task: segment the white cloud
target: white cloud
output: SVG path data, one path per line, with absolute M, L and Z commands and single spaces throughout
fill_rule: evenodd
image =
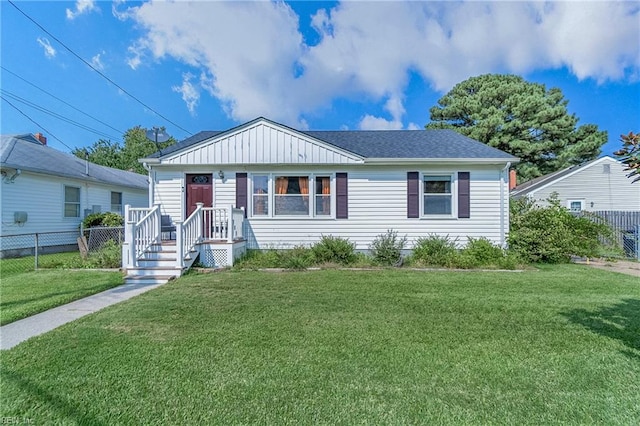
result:
M 92 57 L 91 62 L 90 62 L 92 66 L 98 70 L 104 70 L 104 64 L 102 63 L 101 56 L 106 53 L 103 51 L 99 53 Z
M 191 73 L 184 73 L 183 76 L 183 83 L 179 86 L 173 86 L 172 89 L 174 92 L 181 93 L 183 101 L 186 103 L 188 109 L 191 114 L 195 114 L 195 109 L 197 105 L 200 98 L 200 93 L 198 89 L 193 85 L 191 81 L 194 77 Z
M 94 0 L 77 0 L 75 6 L 75 11 L 68 8 L 66 10 L 66 15 L 67 19 L 72 20 L 81 15 L 93 11 L 98 10 Z
M 44 37 L 37 37 L 37 42 L 43 47 L 45 55 L 48 58 L 54 58 L 56 55 L 57 51 L 53 47 L 48 39 Z
M 116 16 L 133 18 L 144 30 L 144 35 L 130 46 L 129 65 L 135 69 L 148 57 L 158 60 L 173 58 L 201 72 L 200 82 L 189 82 L 220 100 L 231 118 L 241 121 L 264 115 L 291 125 L 302 125 L 304 116 L 329 107 L 336 97 L 381 104 L 391 119 L 366 115 L 359 126 L 400 127 L 405 111 L 403 103 L 410 72 L 416 73 L 438 91 L 445 92 L 455 84 L 471 76 L 491 72 L 526 73 L 565 66 L 580 79 L 592 78 L 600 82 L 638 77 L 640 73 L 640 8 L 632 2 L 343 2 L 329 10 L 321 9 L 312 16 L 311 23 L 320 39 L 315 45 L 306 45 L 300 28 L 298 17 L 285 2 L 152 2 L 118 11 Z
M 393 120 L 388 120 L 384 118 L 380 117 L 376 117 L 371 115 L 365 115 L 359 123 L 359 130 L 398 130 L 403 128 L 403 125 L 401 121 Z

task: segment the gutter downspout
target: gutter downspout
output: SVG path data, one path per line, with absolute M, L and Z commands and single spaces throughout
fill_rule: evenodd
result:
M 507 162 L 506 166 L 501 170 L 500 175 L 500 240 L 502 248 L 506 250 L 506 236 L 507 230 L 504 229 L 508 224 L 508 214 L 505 214 L 505 172 L 508 175 L 511 162 Z
M 148 171 L 149 175 L 149 187 L 148 202 L 148 206 L 153 206 L 154 204 L 155 190 L 155 173 L 149 165 L 145 162 L 142 163 L 142 164 L 144 168 Z

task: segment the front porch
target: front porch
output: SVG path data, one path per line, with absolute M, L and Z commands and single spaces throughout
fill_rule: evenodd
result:
M 221 208 L 204 207 L 202 203 L 198 203 L 195 211 L 184 221 L 174 220 L 175 229 L 168 230 L 163 222 L 159 203 L 149 208 L 133 208 L 125 205 L 125 239 L 122 250 L 122 267 L 127 273 L 127 281 L 139 280 L 164 281 L 179 276 L 191 267 L 198 257 L 204 266 L 216 268 L 232 266 L 235 259 L 243 255 L 246 249 L 246 241 L 243 234 L 244 218 L 244 210 L 230 206 Z M 162 237 L 175 235 L 175 239 L 167 239 Z

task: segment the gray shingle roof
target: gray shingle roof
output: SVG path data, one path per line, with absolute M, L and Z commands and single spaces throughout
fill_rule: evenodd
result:
M 516 157 L 451 130 L 432 129 L 426 130 L 337 131 L 302 131 L 291 129 L 292 131 L 310 136 L 321 141 L 352 153 L 364 158 L 387 159 L 498 159 L 506 161 L 518 161 Z M 186 139 L 159 152 L 153 154 L 148 158 L 158 158 L 189 147 L 219 135 L 230 133 L 238 129 L 249 126 L 256 122 L 263 120 L 280 126 L 284 125 L 260 117 L 249 122 L 225 131 L 202 131 Z
M 89 163 L 89 175 L 85 174 L 87 162 L 71 154 L 60 152 L 55 149 L 41 144 L 33 135 L 27 134 L 23 135 L 0 135 L 0 164 L 4 167 L 14 168 L 37 173 L 66 177 L 88 181 L 145 190 L 148 188 L 147 176 L 140 174 Z

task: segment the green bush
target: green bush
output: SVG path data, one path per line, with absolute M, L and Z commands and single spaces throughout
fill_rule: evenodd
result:
M 482 237 L 477 239 L 469 238 L 467 245 L 461 252 L 462 256 L 467 256 L 476 261 L 479 266 L 499 265 L 505 255 L 504 251 L 499 247 L 495 245 L 485 237 Z
M 334 263 L 342 265 L 348 265 L 356 261 L 355 248 L 355 244 L 344 238 L 323 235 L 320 241 L 312 246 L 311 249 L 315 258 L 318 263 Z
M 114 227 L 123 226 L 124 222 L 124 218 L 120 215 L 116 213 L 108 212 L 103 213 L 93 213 L 88 215 L 82 222 L 84 229 L 95 227 Z
M 302 270 L 311 266 L 315 263 L 315 259 L 312 249 L 302 246 L 295 246 L 294 248 L 280 251 L 280 259 L 281 267 L 294 270 Z
M 105 243 L 104 243 L 98 251 L 89 255 L 87 262 L 90 268 L 120 268 L 122 264 L 122 246 L 113 240 L 109 240 Z
M 390 229 L 384 234 L 381 234 L 376 237 L 369 247 L 373 260 L 376 264 L 388 266 L 397 266 L 401 264 L 402 260 L 402 251 L 406 245 L 407 237 L 405 236 L 399 239 L 397 232 Z
M 443 237 L 433 234 L 431 234 L 426 237 L 421 237 L 416 240 L 411 258 L 412 262 L 422 265 L 426 265 L 450 267 L 457 266 L 457 262 L 458 252 L 456 246 L 456 240 L 451 240 L 448 235 Z
M 511 201 L 510 205 L 511 219 L 511 227 L 508 240 L 509 248 L 525 261 L 530 262 L 555 263 L 569 262 L 572 255 L 578 256 L 595 257 L 603 246 L 600 242 L 601 237 L 610 237 L 611 231 L 606 224 L 598 223 L 588 218 L 574 215 L 567 209 L 561 206 L 556 194 L 547 199 L 549 205 L 545 207 L 538 206 L 526 198 Z
M 251 269 L 274 268 L 281 267 L 281 258 L 278 250 L 272 249 L 263 250 L 253 249 L 248 249 L 244 256 L 234 262 L 234 269 Z

